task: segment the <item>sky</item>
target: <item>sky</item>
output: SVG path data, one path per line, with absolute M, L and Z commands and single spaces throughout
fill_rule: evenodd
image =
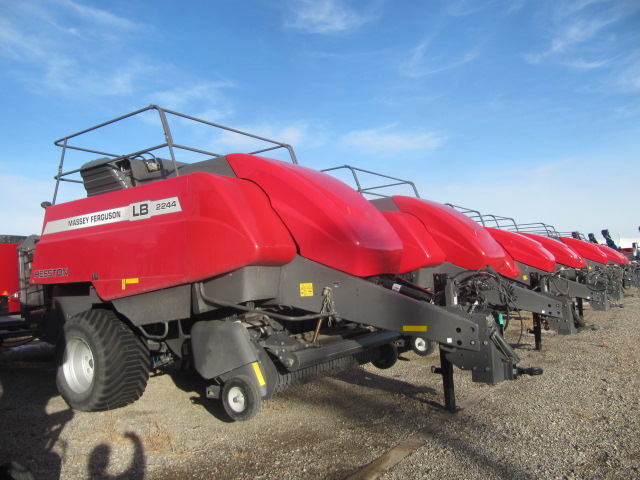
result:
M 26 235 L 40 232 L 44 212 L 39 203 L 52 199 L 61 151 L 53 141 L 152 104 L 293 145 L 300 164 L 317 169 L 348 165 L 412 181 L 423 198 L 514 218 L 521 223 L 544 222 L 561 231 L 599 232 L 606 228 L 615 237 L 638 237 L 640 193 L 640 3 L 636 0 L 441 0 L 321 0 L 167 1 L 0 0 L 0 234 Z M 218 134 L 204 142 L 218 153 L 230 153 L 246 146 Z M 119 133 L 118 142 L 142 141 L 144 126 L 139 122 Z M 412 194 L 407 189 L 389 193 Z

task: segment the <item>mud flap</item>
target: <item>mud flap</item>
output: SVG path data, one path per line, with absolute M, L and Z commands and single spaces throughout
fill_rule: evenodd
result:
M 245 327 L 237 322 L 201 321 L 193 325 L 191 332 L 191 341 L 194 366 L 200 375 L 206 379 L 216 379 L 224 382 L 238 375 L 244 375 L 255 380 L 260 389 L 261 397 L 267 397 L 269 390 L 267 385 L 265 368 L 260 360 L 260 356 L 256 346 L 252 343 Z M 219 387 L 212 386 L 207 389 L 207 397 L 216 398 L 219 394 Z

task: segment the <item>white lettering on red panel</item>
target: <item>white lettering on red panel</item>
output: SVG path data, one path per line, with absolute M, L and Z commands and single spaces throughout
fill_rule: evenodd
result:
M 168 214 L 182 211 L 178 196 L 157 200 L 136 202 L 127 206 L 105 210 L 47 222 L 43 231 L 43 235 L 102 225 L 128 221 L 135 221 L 148 219 L 155 216 Z

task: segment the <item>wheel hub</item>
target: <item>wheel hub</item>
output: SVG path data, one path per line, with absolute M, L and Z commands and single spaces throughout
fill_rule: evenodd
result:
M 73 338 L 68 341 L 65 349 L 63 361 L 63 369 L 65 378 L 69 386 L 74 392 L 79 393 L 85 392 L 90 388 L 93 381 L 95 366 L 93 354 L 88 345 L 81 338 Z
M 239 387 L 232 387 L 228 393 L 229 405 L 235 412 L 240 413 L 246 408 L 246 401 L 244 393 Z

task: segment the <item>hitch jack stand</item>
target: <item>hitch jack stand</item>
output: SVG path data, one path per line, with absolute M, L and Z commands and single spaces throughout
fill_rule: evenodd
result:
M 583 299 L 581 298 L 577 298 L 576 302 L 577 304 L 577 309 L 578 313 L 581 318 L 584 318 L 584 310 Z
M 456 403 L 454 382 L 453 375 L 453 364 L 446 357 L 446 351 L 440 346 L 439 350 L 440 352 L 440 367 L 432 367 L 432 372 L 438 374 L 442 375 L 443 380 L 444 400 L 444 406 L 445 410 L 451 413 L 455 413 L 458 411 Z
M 540 314 L 533 313 L 533 330 L 535 341 L 535 350 L 542 351 L 542 319 Z

